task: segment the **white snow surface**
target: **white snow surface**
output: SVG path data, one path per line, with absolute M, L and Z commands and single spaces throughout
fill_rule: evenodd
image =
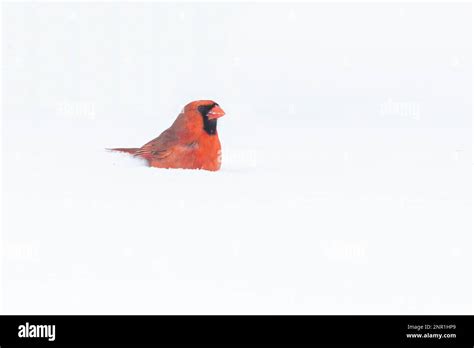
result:
M 376 5 L 320 4 L 234 4 L 214 6 L 211 14 L 195 4 L 21 4 L 5 4 L 3 131 L 3 292 L 5 313 L 60 314 L 471 314 L 471 218 L 470 41 L 463 29 L 471 27 L 465 4 Z M 108 152 L 104 148 L 141 146 L 169 126 L 186 102 L 199 98 L 216 100 L 227 113 L 217 124 L 223 150 L 222 171 L 152 169 L 128 155 Z M 281 29 L 283 19 L 298 22 Z M 245 17 L 246 27 L 231 26 Z M 438 23 L 451 23 L 440 32 Z M 213 25 L 222 29 L 216 33 L 208 29 Z M 259 25 L 258 18 L 266 19 L 266 26 Z M 266 46 L 259 40 L 269 35 Z M 190 58 L 182 53 L 190 48 Z M 210 57 L 198 59 L 206 51 Z

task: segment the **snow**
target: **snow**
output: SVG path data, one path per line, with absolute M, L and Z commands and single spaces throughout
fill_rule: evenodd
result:
M 463 4 L 404 5 L 402 26 L 397 5 L 278 4 L 270 11 L 267 4 L 217 5 L 211 14 L 191 4 L 6 4 L 6 22 L 3 126 L 3 288 L 5 313 L 78 314 L 464 314 L 471 313 L 471 216 L 470 43 L 463 30 L 471 25 Z M 125 154 L 107 152 L 104 148 L 141 146 L 169 126 L 187 101 L 212 98 L 228 113 L 217 124 L 224 154 L 221 172 L 148 168 L 142 161 Z M 349 11 L 366 16 L 366 26 L 355 27 L 351 38 L 328 19 L 346 18 L 348 27 L 357 23 Z M 296 28 L 283 30 L 278 24 L 288 12 L 290 22 L 311 16 L 316 22 L 296 21 Z M 209 16 L 209 27 L 192 27 L 200 16 Z M 198 56 L 203 51 L 214 53 L 215 65 Z M 247 27 L 228 25 L 246 15 Z M 442 36 L 437 22 L 453 23 Z M 305 55 L 279 50 L 281 42 Z M 268 26 L 260 28 L 257 21 L 265 12 Z M 367 38 L 371 25 L 379 24 L 379 32 Z M 308 49 L 308 41 L 292 39 L 301 36 L 320 46 Z M 60 29 L 72 20 L 67 38 Z M 318 29 L 332 29 L 332 41 Z M 215 26 L 223 30 L 212 35 L 205 29 Z M 269 34 L 266 47 L 259 39 Z M 173 15 L 185 21 L 173 23 Z

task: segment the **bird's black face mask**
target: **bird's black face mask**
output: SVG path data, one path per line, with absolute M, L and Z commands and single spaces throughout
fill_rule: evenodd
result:
M 198 106 L 198 110 L 201 114 L 203 118 L 203 122 L 204 126 L 203 127 L 206 132 L 210 135 L 216 135 L 217 119 L 213 119 L 209 120 L 208 115 L 207 115 L 214 106 L 219 105 L 215 103 L 214 104 L 206 105 L 202 105 Z

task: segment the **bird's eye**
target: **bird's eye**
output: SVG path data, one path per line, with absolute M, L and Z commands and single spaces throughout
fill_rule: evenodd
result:
M 213 105 L 202 105 L 198 107 L 198 111 L 200 112 L 203 117 L 207 116 L 208 112 L 215 106 Z

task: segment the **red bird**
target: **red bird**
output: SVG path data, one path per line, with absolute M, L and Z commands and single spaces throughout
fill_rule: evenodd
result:
M 219 170 L 221 165 L 221 147 L 217 131 L 217 119 L 225 114 L 218 104 L 210 100 L 199 100 L 187 104 L 174 122 L 171 127 L 167 129 L 156 138 L 139 148 L 115 148 L 110 150 L 114 151 L 125 152 L 144 159 L 148 161 L 149 166 L 161 168 L 170 168 L 201 169 L 213 171 Z

